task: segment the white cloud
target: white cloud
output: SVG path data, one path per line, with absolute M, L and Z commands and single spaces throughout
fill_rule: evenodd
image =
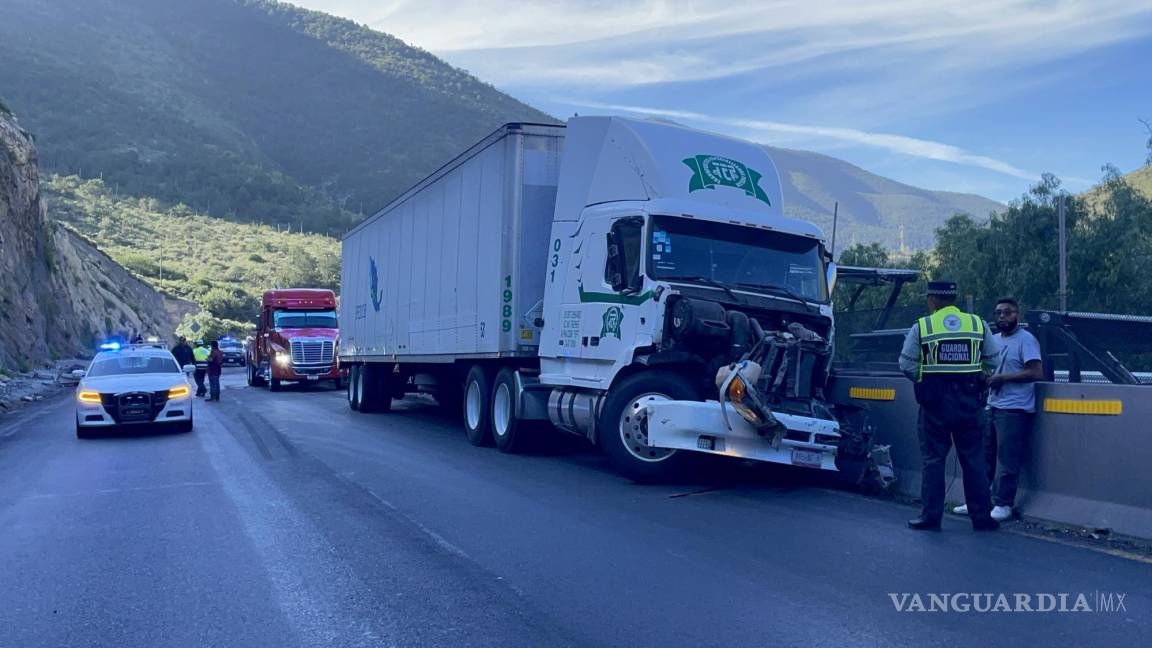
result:
M 956 146 L 938 142 L 892 134 L 867 132 L 849 128 L 805 125 L 753 119 L 712 116 L 690 111 L 660 109 L 648 107 L 590 102 L 566 101 L 573 104 L 595 109 L 679 119 L 696 123 L 735 128 L 761 135 L 761 142 L 764 135 L 799 135 L 809 139 L 829 139 L 876 148 L 903 155 L 976 167 L 1027 180 L 1034 180 L 1040 177 L 1039 173 L 1021 169 L 1007 162 L 970 152 Z
M 496 85 L 581 83 L 602 85 L 629 85 L 641 82 L 689 81 L 793 65 L 838 56 L 866 56 L 897 61 L 910 54 L 918 58 L 912 64 L 966 69 L 1011 66 L 1056 58 L 1130 38 L 1151 26 L 1133 18 L 1152 14 L 1152 5 L 1124 0 L 1034 2 L 1030 0 L 876 0 L 865 2 L 802 0 L 764 0 L 756 2 L 707 2 L 687 0 L 493 0 L 465 3 L 454 0 L 296 0 L 303 5 L 348 16 L 461 64 Z

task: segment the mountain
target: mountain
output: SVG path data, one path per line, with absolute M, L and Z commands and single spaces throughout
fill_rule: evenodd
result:
M 103 181 L 51 175 L 41 187 L 51 217 L 98 244 L 109 255 L 141 279 L 171 295 L 195 302 L 212 315 L 227 322 L 218 327 L 225 332 L 242 332 L 257 316 L 262 291 L 275 286 L 305 286 L 338 290 L 340 263 L 340 241 L 323 235 L 282 232 L 268 225 L 234 223 L 197 213 L 185 206 L 165 206 L 155 199 L 116 195 Z
M 976 195 L 921 189 L 873 174 L 845 161 L 818 153 L 765 146 L 778 168 L 783 190 L 783 203 L 787 214 L 814 222 L 831 238 L 834 205 L 838 202 L 837 248 L 843 249 L 852 244 L 878 242 L 888 249 L 900 249 L 900 227 L 904 225 L 904 243 L 910 250 L 929 249 L 934 245 L 935 231 L 949 217 L 961 211 L 981 221 L 991 212 L 1004 210 L 1003 204 Z
M 191 303 L 166 298 L 125 270 L 78 235 L 46 218 L 41 196 L 36 146 L 12 115 L 0 103 L 0 369 L 26 371 L 45 361 L 91 350 L 97 340 L 112 334 L 131 335 L 138 333 L 169 334 L 184 315 L 196 309 Z
M 338 234 L 506 121 L 556 121 L 420 49 L 347 20 L 268 0 L 0 0 L 0 92 L 38 139 L 47 172 L 101 179 L 109 195 L 157 199 L 166 204 L 185 203 L 193 211 L 237 221 L 266 223 Z M 809 152 L 772 148 L 782 176 L 788 213 L 816 222 L 830 235 L 833 203 L 840 201 L 838 246 L 876 241 L 896 249 L 903 224 L 907 246 L 930 248 L 935 228 L 956 211 L 982 218 L 1002 205 L 976 196 L 919 189 L 877 176 L 836 158 Z
M 38 139 L 46 171 L 100 178 L 117 192 L 175 202 L 234 220 L 302 225 L 315 231 L 342 230 L 357 219 L 356 212 L 373 210 L 505 121 L 555 121 L 434 57 L 392 37 L 325 14 L 265 0 L 0 0 L 0 92 Z

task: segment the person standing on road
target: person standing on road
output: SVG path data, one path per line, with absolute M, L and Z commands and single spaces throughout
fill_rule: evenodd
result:
M 193 349 L 195 367 L 194 378 L 197 385 L 197 390 L 196 395 L 199 397 L 204 397 L 206 393 L 205 380 L 210 352 L 203 340 L 196 340 L 194 351 Z
M 171 351 L 181 369 L 185 366 L 195 364 L 195 357 L 192 349 L 184 337 L 179 337 L 177 343 Z
M 933 281 L 928 284 L 927 299 L 930 315 L 920 318 L 907 333 L 899 359 L 901 371 L 915 383 L 915 397 L 920 406 L 919 435 L 922 459 L 921 515 L 907 523 L 914 530 L 940 530 L 945 501 L 945 463 L 953 443 L 963 472 L 965 498 L 970 509 L 974 530 L 995 530 L 1000 525 L 990 516 L 992 505 L 987 476 L 983 463 L 980 417 L 984 384 L 984 369 L 992 367 L 998 350 L 997 343 L 981 318 L 956 308 L 957 286 L 951 281 Z
M 206 401 L 212 401 L 219 402 L 220 398 L 220 379 L 222 372 L 224 358 L 217 341 L 212 341 L 207 367 L 207 374 L 210 386 L 209 395 Z
M 1001 347 L 996 371 L 988 377 L 989 392 L 984 444 L 988 478 L 993 485 L 992 496 L 994 507 L 991 513 L 993 519 L 1003 521 L 1012 517 L 1020 470 L 1026 454 L 1034 423 L 1035 403 L 1035 382 L 1043 379 L 1042 357 L 1038 341 L 1031 333 L 1019 327 L 1019 303 L 1011 298 L 1002 298 L 996 303 L 995 322 L 998 331 L 995 337 Z M 954 513 L 968 514 L 967 505 L 955 507 Z

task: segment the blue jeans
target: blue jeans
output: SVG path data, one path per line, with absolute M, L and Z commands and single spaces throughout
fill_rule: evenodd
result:
M 220 397 L 220 375 L 212 375 L 208 375 L 209 385 L 209 398 L 213 400 L 218 401 Z

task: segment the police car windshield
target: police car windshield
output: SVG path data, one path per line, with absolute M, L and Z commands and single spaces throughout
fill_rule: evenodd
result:
M 238 349 L 242 347 L 241 343 L 234 341 L 220 341 L 219 345 L 221 349 Z
M 173 358 L 166 358 L 162 356 L 123 355 L 97 359 L 93 362 L 87 375 L 93 377 L 120 375 L 159 374 L 180 373 L 180 369 Z
M 675 278 L 688 281 L 694 276 L 704 283 L 710 282 L 755 291 L 758 287 L 770 292 L 781 292 L 814 302 L 827 302 L 827 293 L 823 261 L 819 242 L 810 238 L 748 227 L 672 216 L 653 216 L 649 246 L 649 276 L 656 279 Z
M 319 311 L 293 311 L 279 310 L 274 312 L 274 327 L 279 328 L 337 328 L 337 320 L 335 311 L 331 310 Z

